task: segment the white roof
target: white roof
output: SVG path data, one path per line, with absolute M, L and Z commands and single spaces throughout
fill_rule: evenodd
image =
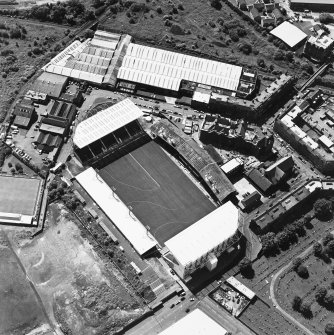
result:
M 307 34 L 304 33 L 304 32 L 294 25 L 287 21 L 286 21 L 281 24 L 272 30 L 270 33 L 280 39 L 290 47 L 292 48 L 293 47 L 303 40 L 307 38 Z
M 293 119 L 295 119 L 302 111 L 299 106 L 294 106 L 294 108 L 290 111 L 289 111 L 288 115 Z
M 195 310 L 188 314 L 165 330 L 158 334 L 161 335 L 219 335 L 224 335 L 228 332 L 216 322 L 203 312 L 199 309 L 195 309 Z
M 231 276 L 225 281 L 228 283 L 233 287 L 235 288 L 249 299 L 251 300 L 255 297 L 255 293 L 252 291 L 238 280 L 235 277 Z
M 320 138 L 319 136 L 319 141 L 325 146 L 328 148 L 332 147 L 333 145 L 333 143 L 327 136 L 323 135 Z
M 290 128 L 294 126 L 294 122 L 293 122 L 291 117 L 289 115 L 285 115 L 281 120 L 288 128 Z
M 221 244 L 236 233 L 238 226 L 238 209 L 230 201 L 219 207 L 212 212 L 189 227 L 167 241 L 165 244 L 170 251 L 181 265 L 185 266 L 189 263 L 193 262 L 209 252 L 216 247 Z
M 118 197 L 103 180 L 94 169 L 90 167 L 88 169 L 76 176 L 76 179 L 85 190 L 126 238 L 132 245 L 137 252 L 141 255 L 148 251 L 157 245 L 157 242 L 144 226 L 135 216 L 132 212 L 130 213 L 129 209 Z
M 317 149 L 319 145 L 310 137 L 308 136 L 306 136 L 301 140 L 305 143 L 313 150 Z
M 130 43 L 127 49 L 126 53 L 116 78 L 130 81 L 171 90 L 178 91 L 182 79 L 230 90 L 234 91 L 238 88 L 240 77 L 242 73 L 242 67 L 224 63 L 201 58 L 164 50 L 136 44 Z
M 129 123 L 139 118 L 143 114 L 139 108 L 128 98 L 106 109 L 101 111 L 78 124 L 73 139 L 74 144 L 79 148 L 86 146 Z
M 225 174 L 227 174 L 229 173 L 240 166 L 244 165 L 243 164 L 242 160 L 238 158 L 234 158 L 229 161 L 221 166 L 221 168 Z
M 294 126 L 290 128 L 294 133 L 295 135 L 301 139 L 305 137 L 307 135 L 301 128 L 296 125 L 294 125 Z

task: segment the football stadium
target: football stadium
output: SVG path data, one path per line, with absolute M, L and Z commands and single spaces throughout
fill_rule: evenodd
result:
M 189 143 L 177 129 L 165 119 L 153 124 L 148 132 L 143 130 L 138 120 L 144 113 L 128 98 L 116 104 L 108 107 L 87 118 L 78 125 L 73 138 L 76 156 L 87 169 L 75 177 L 79 183 L 131 244 L 138 254 L 144 257 L 158 250 L 164 254 L 170 254 L 168 259 L 177 273 L 184 279 L 189 277 L 196 270 L 203 267 L 214 269 L 217 265 L 217 257 L 230 247 L 237 244 L 240 236 L 238 229 L 239 211 L 229 200 L 235 189 L 223 172 L 210 157 L 200 151 L 196 143 Z
M 41 179 L 32 177 L 11 176 L 1 175 L 0 180 L 1 187 L 0 192 L 0 224 L 7 224 L 28 226 L 33 225 L 37 218 L 42 192 L 42 183 Z

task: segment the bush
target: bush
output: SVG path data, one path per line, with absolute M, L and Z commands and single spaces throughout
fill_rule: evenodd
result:
M 0 55 L 5 57 L 15 53 L 12 51 L 14 50 L 7 49 L 6 50 L 2 50 L 0 53 Z
M 179 24 L 173 23 L 171 26 L 170 30 L 172 34 L 179 35 L 184 35 L 185 33 L 183 29 Z
M 10 168 L 12 167 L 12 163 L 10 161 L 8 164 L 9 169 Z
M 296 271 L 297 273 L 300 277 L 306 279 L 304 278 L 308 278 L 309 274 L 308 270 L 304 265 L 300 265 L 297 269 Z
M 282 249 L 287 249 L 290 245 L 290 238 L 286 231 L 281 231 L 283 232 L 279 232 L 276 237 L 278 246 Z
M 264 59 L 260 58 L 258 58 L 257 61 L 258 66 L 262 67 L 263 69 L 265 67 L 265 63 Z
M 232 41 L 237 42 L 239 41 L 239 36 L 237 30 L 233 29 L 232 29 L 230 30 L 229 31 L 229 35 Z
M 315 298 L 318 303 L 323 303 L 325 298 L 327 294 L 327 290 L 326 287 L 322 286 L 317 289 L 315 294 Z
M 105 12 L 106 8 L 106 6 L 102 6 L 98 8 L 97 8 L 94 13 L 96 17 L 101 15 L 101 14 Z
M 243 43 L 240 48 L 240 49 L 244 54 L 249 55 L 252 51 L 252 46 L 248 43 Z
M 157 9 L 156 10 L 158 14 L 162 14 L 162 8 L 161 7 L 157 7 Z
M 302 299 L 298 296 L 294 296 L 293 300 L 292 301 L 292 307 L 295 311 L 299 311 L 300 310 L 301 302 L 302 304 Z
M 333 292 L 329 292 L 331 293 L 328 293 L 326 297 L 324 299 L 325 304 L 329 305 L 327 306 L 330 307 L 332 308 L 334 305 L 334 294 Z
M 334 323 L 327 323 L 325 327 L 325 333 L 328 335 L 334 335 Z
M 15 167 L 17 171 L 22 170 L 23 170 L 23 166 L 19 163 L 17 163 L 16 162 Z
M 303 260 L 299 257 L 295 258 L 292 262 L 292 268 L 294 271 L 298 271 L 297 270 L 299 267 L 303 262 Z
M 333 257 L 334 255 L 334 242 L 333 240 L 329 242 L 328 243 L 325 248 L 325 252 L 328 256 Z

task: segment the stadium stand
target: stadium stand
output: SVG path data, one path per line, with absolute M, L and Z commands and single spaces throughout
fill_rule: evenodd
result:
M 203 184 L 216 201 L 222 202 L 233 193 L 235 192 L 233 185 L 210 156 L 205 151 L 201 151 L 197 144 L 194 140 L 191 140 L 182 133 L 182 131 L 175 127 L 167 120 L 162 120 L 154 124 L 150 128 L 152 135 L 164 145 L 167 144 L 167 149 L 178 154 L 181 160 L 195 175 Z
M 73 140 L 75 147 L 75 152 L 77 156 L 83 164 L 99 167 L 103 165 L 107 159 L 116 159 L 124 154 L 127 150 L 131 150 L 150 139 L 144 131 L 137 120 L 142 114 L 139 108 L 128 98 L 118 103 L 101 111 L 85 120 L 77 126 Z

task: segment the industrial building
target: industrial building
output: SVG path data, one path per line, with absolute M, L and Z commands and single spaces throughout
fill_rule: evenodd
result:
M 33 105 L 33 101 L 29 99 L 25 98 L 22 101 L 15 106 L 14 109 L 13 115 L 15 116 L 13 123 L 16 126 L 26 129 L 28 128 L 35 113 L 35 108 Z
M 199 133 L 199 137 L 202 142 L 206 144 L 210 143 L 213 144 L 234 150 L 242 151 L 255 156 L 266 156 L 272 152 L 272 147 L 274 142 L 274 138 L 272 134 L 255 125 L 250 124 L 243 120 L 234 121 L 230 119 L 218 116 L 212 116 L 207 114 L 202 122 Z
M 334 10 L 334 0 L 290 0 L 290 6 L 292 10 L 301 11 L 307 10 L 311 10 L 317 12 L 333 12 Z
M 46 101 L 47 97 L 55 99 L 59 98 L 65 87 L 68 81 L 68 77 L 63 75 L 58 74 L 54 73 L 44 72 L 33 82 L 34 83 L 30 86 L 28 94 L 35 100 L 39 102 Z
M 180 334 L 187 335 L 204 335 L 208 334 L 213 335 L 226 335 L 229 333 L 217 323 L 210 317 L 199 309 L 195 309 L 195 310 L 191 312 L 165 330 L 159 333 L 159 335 L 176 335 Z
M 318 62 L 322 62 L 326 60 L 331 54 L 333 50 L 334 46 L 334 40 L 327 36 L 310 36 L 307 41 L 304 47 L 304 54 L 311 59 Z
M 304 33 L 304 32 L 294 25 L 287 21 L 285 21 L 271 31 L 270 34 L 276 37 L 285 43 L 289 48 L 294 50 L 299 48 L 306 40 L 308 35 Z
M 291 103 L 287 104 L 288 107 L 283 108 L 280 118 L 277 119 L 274 126 L 275 131 L 296 150 L 312 162 L 323 174 L 333 175 L 334 167 L 334 146 L 333 142 L 334 136 L 334 101 L 331 97 L 326 95 L 320 90 L 310 90 L 299 96 Z

